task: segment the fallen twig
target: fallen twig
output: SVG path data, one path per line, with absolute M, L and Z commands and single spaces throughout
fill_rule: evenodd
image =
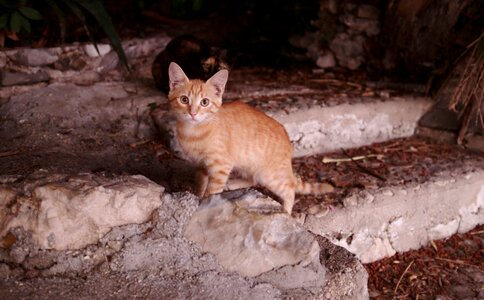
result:
M 412 260 L 406 268 L 400 277 L 394 290 L 394 296 L 395 296 L 397 291 L 404 276 L 408 271 L 414 262 L 414 260 Z
M 327 78 L 329 79 L 310 79 L 311 82 L 320 83 L 324 83 L 332 85 L 340 86 L 345 85 L 350 86 L 356 88 L 360 90 L 363 88 L 363 85 L 356 83 L 338 80 L 336 79 L 331 79 Z
M 435 259 L 442 261 L 444 261 L 450 263 L 462 265 L 474 267 L 478 267 L 478 266 L 468 263 L 465 262 L 461 260 L 456 260 L 443 258 L 437 257 Z
M 19 151 L 15 150 L 17 151 L 12 151 L 0 152 L 0 157 L 5 157 L 12 156 L 16 155 L 20 153 L 20 151 Z
M 379 179 L 383 181 L 386 181 L 387 179 L 380 175 L 365 167 L 352 158 L 342 147 L 341 150 L 345 156 L 346 155 L 353 163 L 357 164 L 355 165 L 364 172 Z
M 136 142 L 131 143 L 128 145 L 132 148 L 136 148 L 140 146 L 148 143 L 152 141 L 148 139 L 147 140 L 143 140 Z
M 323 163 L 332 163 L 349 162 L 358 160 L 362 160 L 366 158 L 378 157 L 376 158 L 381 159 L 385 156 L 378 154 L 368 154 L 370 155 L 356 156 L 349 158 L 334 158 L 324 157 L 322 160 Z

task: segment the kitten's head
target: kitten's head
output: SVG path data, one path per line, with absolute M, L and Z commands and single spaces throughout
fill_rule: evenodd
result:
M 179 120 L 191 123 L 200 123 L 212 119 L 219 110 L 222 103 L 222 97 L 228 77 L 228 70 L 220 70 L 205 82 L 198 80 L 190 80 L 176 63 L 171 62 L 169 66 L 169 86 L 170 90 L 168 96 L 171 109 L 176 115 Z

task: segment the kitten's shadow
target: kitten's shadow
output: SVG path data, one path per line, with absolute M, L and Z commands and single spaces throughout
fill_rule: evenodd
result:
M 160 183 L 165 187 L 167 192 L 171 193 L 178 192 L 183 192 L 188 191 L 196 195 L 197 185 L 195 172 L 196 170 L 195 166 L 181 159 L 175 158 L 167 159 L 159 160 L 161 173 L 159 179 L 160 177 Z
M 226 200 L 230 202 L 237 202 L 246 201 L 248 197 L 255 198 L 253 203 L 247 203 L 241 206 L 245 210 L 249 212 L 256 213 L 262 215 L 271 215 L 280 213 L 282 214 L 286 214 L 282 205 L 278 205 L 273 202 L 271 203 L 262 203 L 257 201 L 256 199 L 261 198 L 270 198 L 276 201 L 280 204 L 282 202 L 275 199 L 274 195 L 270 195 L 263 193 L 261 188 L 257 187 L 249 187 L 247 188 L 243 188 L 231 190 L 226 190 L 219 194 L 212 195 L 208 197 L 202 198 L 200 200 L 200 206 L 208 205 L 211 201 L 212 197 L 221 197 Z

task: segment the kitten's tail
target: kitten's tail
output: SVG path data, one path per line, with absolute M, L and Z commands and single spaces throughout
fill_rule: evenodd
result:
M 311 182 L 306 182 L 302 181 L 302 179 L 298 177 L 296 177 L 296 193 L 301 194 L 320 194 L 332 192 L 334 188 L 331 184 L 327 183 Z

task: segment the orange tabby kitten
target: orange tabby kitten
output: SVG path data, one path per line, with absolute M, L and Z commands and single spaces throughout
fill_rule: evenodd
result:
M 284 127 L 279 123 L 262 112 L 241 102 L 233 102 L 222 105 L 222 97 L 228 77 L 228 70 L 220 70 L 205 82 L 198 80 L 190 80 L 176 63 L 169 64 L 169 85 L 170 91 L 168 95 L 171 109 L 177 117 L 176 129 L 177 139 L 185 155 L 200 166 L 199 175 L 199 196 L 205 196 L 222 192 L 226 186 L 230 173 L 235 170 L 249 180 L 228 187 L 232 188 L 260 184 L 270 190 L 282 199 L 284 210 L 291 215 L 296 193 L 321 193 L 333 191 L 333 187 L 325 183 L 305 183 L 295 176 L 292 169 L 292 146 Z

